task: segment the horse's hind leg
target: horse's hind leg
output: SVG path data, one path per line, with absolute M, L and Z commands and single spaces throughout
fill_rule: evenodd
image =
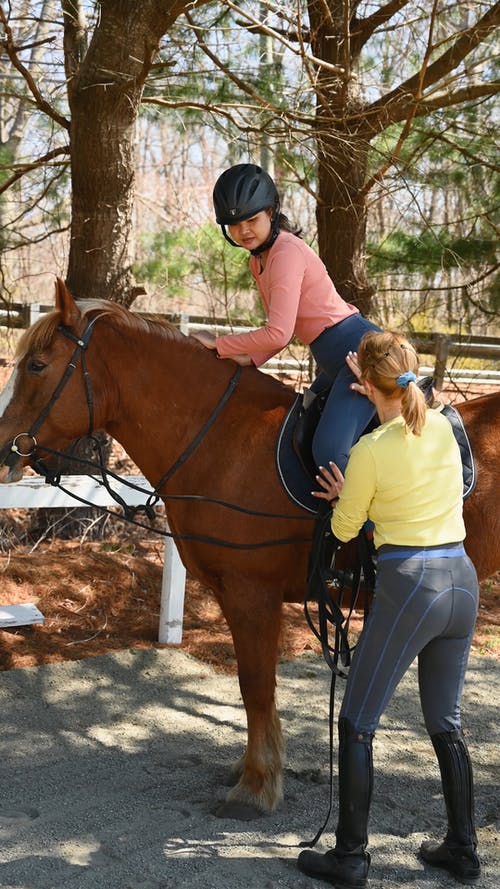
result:
M 282 781 L 284 746 L 275 700 L 276 668 L 281 611 L 281 600 L 276 601 L 276 595 L 267 597 L 261 591 L 259 595 L 259 607 L 252 607 L 252 594 L 239 588 L 238 602 L 223 603 L 223 609 L 231 631 L 238 663 L 239 683 L 248 721 L 248 741 L 246 751 L 239 765 L 240 773 L 238 782 L 229 792 L 226 800 L 217 811 L 218 816 L 248 819 L 272 811 L 281 802 L 283 795 Z

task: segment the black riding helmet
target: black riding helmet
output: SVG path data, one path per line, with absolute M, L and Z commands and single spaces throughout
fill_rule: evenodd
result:
M 233 246 L 239 246 L 228 236 L 225 226 L 239 223 L 269 208 L 273 211 L 271 219 L 271 235 L 269 240 L 251 253 L 256 256 L 271 247 L 279 233 L 279 218 L 280 204 L 278 192 L 272 178 L 259 166 L 252 164 L 238 164 L 228 169 L 218 178 L 213 191 L 213 200 L 217 223 L 221 225 L 224 236 Z

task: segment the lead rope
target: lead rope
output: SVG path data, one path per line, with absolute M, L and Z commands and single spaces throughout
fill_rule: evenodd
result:
M 359 596 L 362 575 L 370 589 L 374 589 L 375 571 L 365 531 L 361 529 L 357 541 L 357 559 L 352 571 L 336 570 L 336 556 L 343 544 L 334 537 L 331 527 L 332 511 L 330 507 L 327 512 L 321 512 L 317 519 L 314 532 L 306 599 L 303 605 L 306 619 L 313 633 L 321 644 L 323 656 L 331 670 L 329 702 L 329 804 L 324 822 L 312 840 L 299 842 L 299 847 L 314 847 L 327 827 L 333 807 L 333 764 L 335 695 L 337 678 L 347 679 L 352 654 L 355 646 L 350 646 L 348 638 L 349 624 Z M 344 615 L 341 607 L 344 590 L 347 584 L 351 590 L 351 599 L 348 614 Z M 309 610 L 310 600 L 318 602 L 318 627 L 315 626 Z M 332 593 L 332 578 L 339 584 L 335 588 L 335 599 Z M 332 646 L 330 639 L 330 629 L 334 627 L 334 641 Z M 364 619 L 367 615 L 367 606 L 365 602 Z

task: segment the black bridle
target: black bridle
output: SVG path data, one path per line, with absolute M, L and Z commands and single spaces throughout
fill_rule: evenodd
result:
M 28 432 L 23 432 L 16 435 L 11 444 L 10 449 L 11 453 L 4 462 L 11 467 L 18 457 L 33 457 L 38 449 L 36 434 L 62 393 L 78 364 L 79 360 L 81 361 L 89 419 L 89 428 L 88 435 L 92 435 L 94 428 L 94 409 L 91 385 L 85 355 L 97 317 L 89 321 L 81 337 L 77 337 L 71 330 L 63 325 L 57 326 L 57 331 L 75 343 L 75 349 L 63 375 L 47 403 L 31 426 Z M 20 451 L 17 440 L 24 437 L 30 438 L 34 444 L 28 452 Z

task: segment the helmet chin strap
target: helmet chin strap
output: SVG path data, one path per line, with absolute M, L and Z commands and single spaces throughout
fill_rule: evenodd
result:
M 271 234 L 267 241 L 255 249 L 250 251 L 251 255 L 258 256 L 272 247 L 278 236 L 280 231 L 279 224 L 279 214 L 275 213 L 271 221 Z M 231 239 L 226 230 L 226 226 L 222 223 L 221 229 L 225 239 L 233 246 L 244 249 L 243 247 Z
M 255 249 L 250 251 L 251 255 L 256 256 L 260 255 L 267 250 L 271 248 L 278 236 L 280 230 L 276 227 L 273 227 L 270 238 L 266 242 Z
M 229 236 L 227 232 L 225 224 L 221 224 L 221 229 L 225 239 L 229 243 L 233 246 L 238 248 L 242 246 L 238 244 L 232 240 Z

